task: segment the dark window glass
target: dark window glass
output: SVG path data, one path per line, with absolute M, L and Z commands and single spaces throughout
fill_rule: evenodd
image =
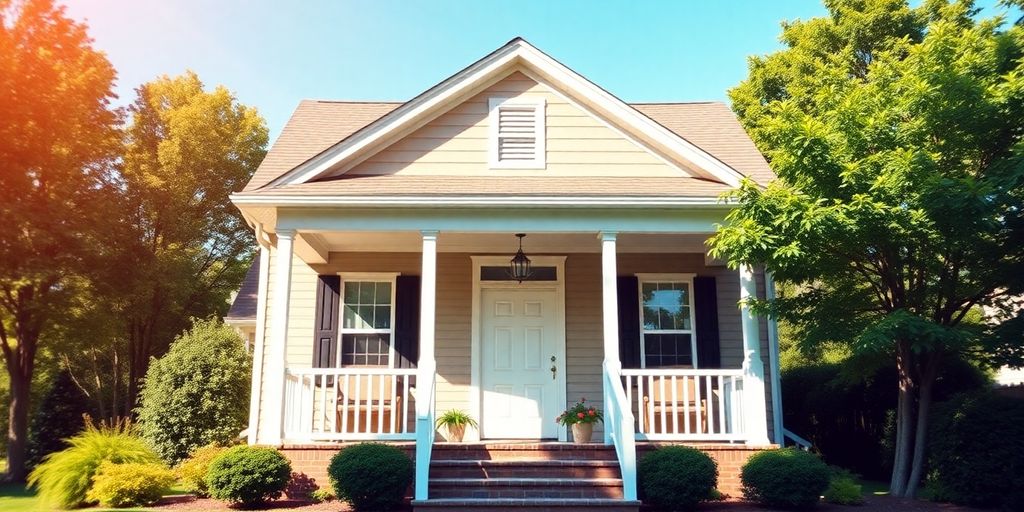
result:
M 644 334 L 645 368 L 664 368 L 669 367 L 692 366 L 692 355 L 691 336 L 687 334 Z
M 481 281 L 504 281 L 513 280 L 510 274 L 510 268 L 507 266 L 486 266 L 481 268 L 480 277 Z M 543 266 L 541 267 L 532 267 L 532 275 L 523 281 L 557 281 L 557 267 Z
M 370 333 L 372 334 L 342 334 L 342 366 L 376 366 L 385 367 L 389 366 L 390 334 Z

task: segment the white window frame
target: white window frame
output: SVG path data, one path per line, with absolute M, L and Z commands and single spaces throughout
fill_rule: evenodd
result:
M 361 273 L 347 272 L 339 274 L 341 283 L 338 318 L 339 323 L 336 360 L 335 364 L 337 368 L 346 368 L 342 365 L 343 347 L 343 335 L 348 334 L 389 334 L 388 368 L 393 368 L 397 357 L 395 346 L 395 333 L 397 278 L 400 273 Z M 390 329 L 353 329 L 344 327 L 345 289 L 348 283 L 362 283 L 371 282 L 376 283 L 387 282 L 391 283 L 391 295 L 390 300 L 391 308 Z M 347 368 L 358 368 L 361 366 L 350 366 Z
M 693 292 L 694 288 L 693 283 L 695 273 L 675 273 L 663 274 L 640 273 L 635 274 L 638 279 L 637 293 L 639 302 L 640 354 L 640 368 L 646 368 L 646 351 L 645 334 L 689 334 L 691 341 L 691 360 L 693 369 L 698 369 L 697 339 L 695 317 L 695 310 L 696 298 Z M 643 283 L 657 283 L 686 284 L 689 303 L 690 329 L 668 329 L 646 330 L 644 320 Z
M 546 100 L 542 97 L 526 96 L 524 97 L 493 97 L 488 99 L 488 112 L 489 134 L 488 143 L 489 163 L 490 169 L 546 169 Z M 504 106 L 531 106 L 535 108 L 535 135 L 536 139 L 534 160 L 501 161 L 499 157 L 499 109 Z

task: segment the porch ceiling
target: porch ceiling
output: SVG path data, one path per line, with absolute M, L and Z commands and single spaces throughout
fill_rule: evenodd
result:
M 417 232 L 340 232 L 300 232 L 301 237 L 329 252 L 420 252 L 422 244 L 421 234 Z M 706 253 L 705 242 L 710 234 L 669 234 L 619 233 L 618 238 L 618 251 L 624 253 Z M 516 238 L 510 233 L 475 233 L 441 232 L 438 239 L 438 251 L 483 254 L 513 254 L 518 247 Z M 528 234 L 524 241 L 524 251 L 531 254 L 599 253 L 602 248 L 596 233 L 544 233 Z

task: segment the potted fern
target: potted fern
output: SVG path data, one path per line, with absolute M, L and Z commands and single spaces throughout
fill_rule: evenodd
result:
M 452 409 L 447 411 L 438 418 L 436 423 L 438 428 L 444 427 L 447 433 L 447 440 L 450 442 L 461 442 L 464 436 L 466 426 L 477 428 L 478 424 L 469 414 L 464 411 L 456 409 Z

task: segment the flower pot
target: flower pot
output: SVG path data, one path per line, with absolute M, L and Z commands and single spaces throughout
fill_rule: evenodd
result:
M 464 436 L 465 430 L 465 425 L 459 425 L 452 424 L 446 425 L 447 437 L 449 442 L 462 442 Z
M 582 444 L 589 443 L 592 439 L 594 423 L 576 423 L 572 425 L 573 439 L 575 444 Z

